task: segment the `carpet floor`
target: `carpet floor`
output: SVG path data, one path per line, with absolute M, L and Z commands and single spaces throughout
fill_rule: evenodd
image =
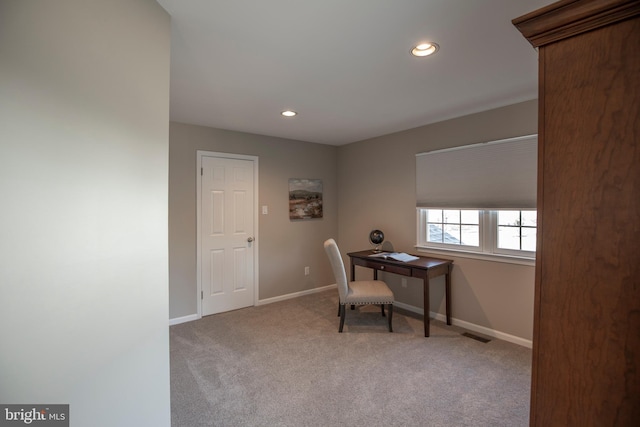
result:
M 430 338 L 423 337 L 422 317 L 396 309 L 393 318 L 394 333 L 387 332 L 385 318 L 381 317 L 379 307 L 367 306 L 347 311 L 344 333 L 338 334 L 337 291 L 330 290 L 285 301 L 208 316 L 199 320 L 170 327 L 171 369 L 171 414 L 173 427 L 220 426 L 490 426 L 528 426 L 531 366 L 531 349 L 494 339 L 486 343 L 462 335 L 465 330 L 432 320 Z

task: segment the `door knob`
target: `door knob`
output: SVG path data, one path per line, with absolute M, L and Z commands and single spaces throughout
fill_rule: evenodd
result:
M 254 241 L 254 238 L 253 237 L 249 237 L 248 239 L 247 237 L 247 241 L 250 243 Z

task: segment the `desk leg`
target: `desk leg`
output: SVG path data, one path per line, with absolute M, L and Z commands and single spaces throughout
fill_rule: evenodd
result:
M 351 281 L 355 281 L 355 266 L 353 262 L 351 262 L 350 265 Z M 355 310 L 355 305 L 352 304 L 350 307 L 351 310 Z
M 429 279 L 427 274 L 424 279 L 424 336 L 429 338 L 430 332 L 430 319 L 429 315 L 430 311 L 429 306 L 430 308 L 429 297 Z
M 453 264 L 450 264 L 447 272 L 445 278 L 446 283 L 445 288 L 446 296 L 445 294 L 446 302 L 446 319 L 447 325 L 451 325 L 451 276 Z

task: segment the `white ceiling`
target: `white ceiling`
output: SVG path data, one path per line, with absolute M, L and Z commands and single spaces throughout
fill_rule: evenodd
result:
M 537 94 L 537 53 L 511 24 L 512 19 L 551 3 L 551 0 L 157 0 L 172 16 L 171 63 L 171 120 L 180 122 L 326 144 L 340 145 L 412 128 L 455 117 L 535 98 Z M 433 57 L 415 58 L 409 54 L 410 47 L 422 41 L 434 41 L 441 48 Z M 296 118 L 282 118 L 279 112 L 291 108 L 299 113 Z

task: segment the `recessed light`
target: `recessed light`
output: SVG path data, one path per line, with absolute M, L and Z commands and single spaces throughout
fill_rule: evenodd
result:
M 297 112 L 290 110 L 286 110 L 281 112 L 281 115 L 287 117 L 292 117 L 297 115 Z
M 418 57 L 422 57 L 431 55 L 435 53 L 439 50 L 439 45 L 432 42 L 422 43 L 416 46 L 411 49 L 411 54 Z

